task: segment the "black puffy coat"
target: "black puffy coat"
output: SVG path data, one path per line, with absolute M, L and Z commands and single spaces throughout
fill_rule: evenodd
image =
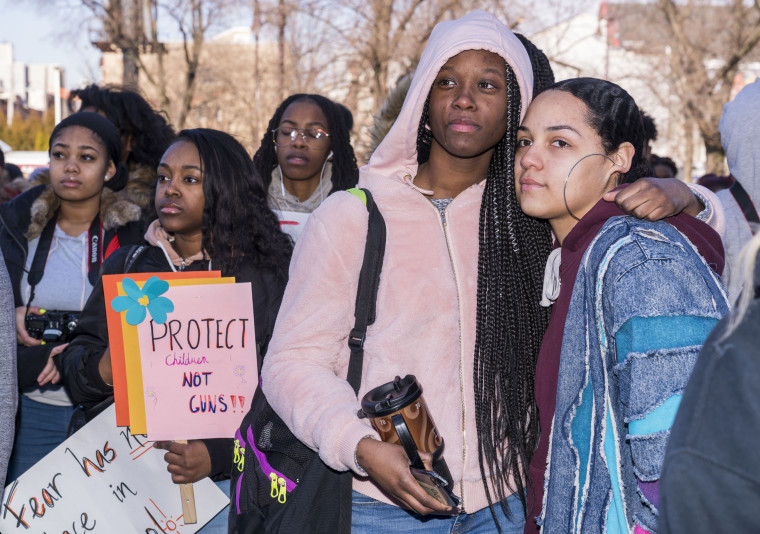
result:
M 21 283 L 27 259 L 29 238 L 36 237 L 55 214 L 58 206 L 58 201 L 49 185 L 41 185 L 30 189 L 6 203 L 0 205 L 0 245 L 12 285 L 15 307 L 26 305 L 21 294 Z M 101 199 L 101 211 L 100 215 L 104 231 L 102 247 L 105 254 L 117 247 L 144 243 L 144 225 L 140 218 L 140 207 L 130 201 L 123 199 L 108 189 L 104 189 Z M 18 366 L 18 383 L 20 388 L 30 387 L 36 384 L 36 379 L 47 361 L 50 351 L 57 343 L 48 343 L 43 346 L 28 347 L 18 346 L 19 362 L 24 362 Z

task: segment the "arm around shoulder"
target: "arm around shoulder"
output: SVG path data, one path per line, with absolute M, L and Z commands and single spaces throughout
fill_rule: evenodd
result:
M 726 218 L 722 204 L 716 194 L 701 185 L 693 183 L 686 183 L 700 203 L 704 205 L 704 209 L 693 215 L 701 220 L 710 226 L 720 235 L 721 239 L 725 239 L 726 227 Z

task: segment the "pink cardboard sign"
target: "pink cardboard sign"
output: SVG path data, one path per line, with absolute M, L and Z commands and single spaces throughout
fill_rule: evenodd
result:
M 255 331 L 250 283 L 223 284 L 169 287 L 163 295 L 173 303 L 173 310 L 167 314 L 163 323 L 158 323 L 162 319 L 149 316 L 137 326 L 144 391 L 147 434 L 150 440 L 165 440 L 233 437 L 250 403 L 258 382 Z

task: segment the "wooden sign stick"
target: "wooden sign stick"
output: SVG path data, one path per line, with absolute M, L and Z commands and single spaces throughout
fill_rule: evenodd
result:
M 193 483 L 179 484 L 182 504 L 183 520 L 185 524 L 197 524 L 196 506 L 194 496 Z M 183 444 L 187 444 L 187 440 L 174 440 L 178 443 Z

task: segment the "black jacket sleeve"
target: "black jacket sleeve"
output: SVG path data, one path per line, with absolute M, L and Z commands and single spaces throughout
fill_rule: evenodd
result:
M 206 439 L 202 440 L 206 446 L 211 460 L 211 472 L 209 476 L 214 480 L 230 478 L 231 468 L 232 468 L 233 446 L 234 440 L 231 438 L 219 438 L 215 439 Z
M 108 333 L 102 279 L 99 279 L 86 303 L 71 341 L 67 348 L 54 359 L 67 392 L 74 403 L 83 405 L 86 410 L 91 408 L 113 397 L 113 386 L 105 383 L 102 379 L 98 370 L 98 364 L 108 346 Z M 102 274 L 115 274 L 123 272 L 124 264 L 131 247 L 122 247 L 111 255 L 103 264 Z
M 252 287 L 257 351 L 257 368 L 260 373 L 264 357 L 271 339 L 276 320 L 283 296 L 287 281 L 277 276 L 269 270 L 259 270 L 254 274 L 247 277 L 245 272 L 241 273 L 237 282 L 251 282 Z
M 18 361 L 23 363 L 18 368 L 18 385 L 19 389 L 24 389 L 30 387 L 38 386 L 37 378 L 47 363 L 51 350 L 61 343 L 54 343 L 48 342 L 44 345 L 29 346 L 17 345 L 17 349 Z
M 760 329 L 760 300 L 756 299 L 742 322 L 728 338 L 723 338 L 728 323 L 726 318 L 717 326 L 705 343 L 696 363 L 680 405 L 669 437 L 660 486 L 658 534 L 681 534 L 705 532 L 760 532 L 760 458 L 757 440 L 760 435 L 760 362 L 757 349 Z

